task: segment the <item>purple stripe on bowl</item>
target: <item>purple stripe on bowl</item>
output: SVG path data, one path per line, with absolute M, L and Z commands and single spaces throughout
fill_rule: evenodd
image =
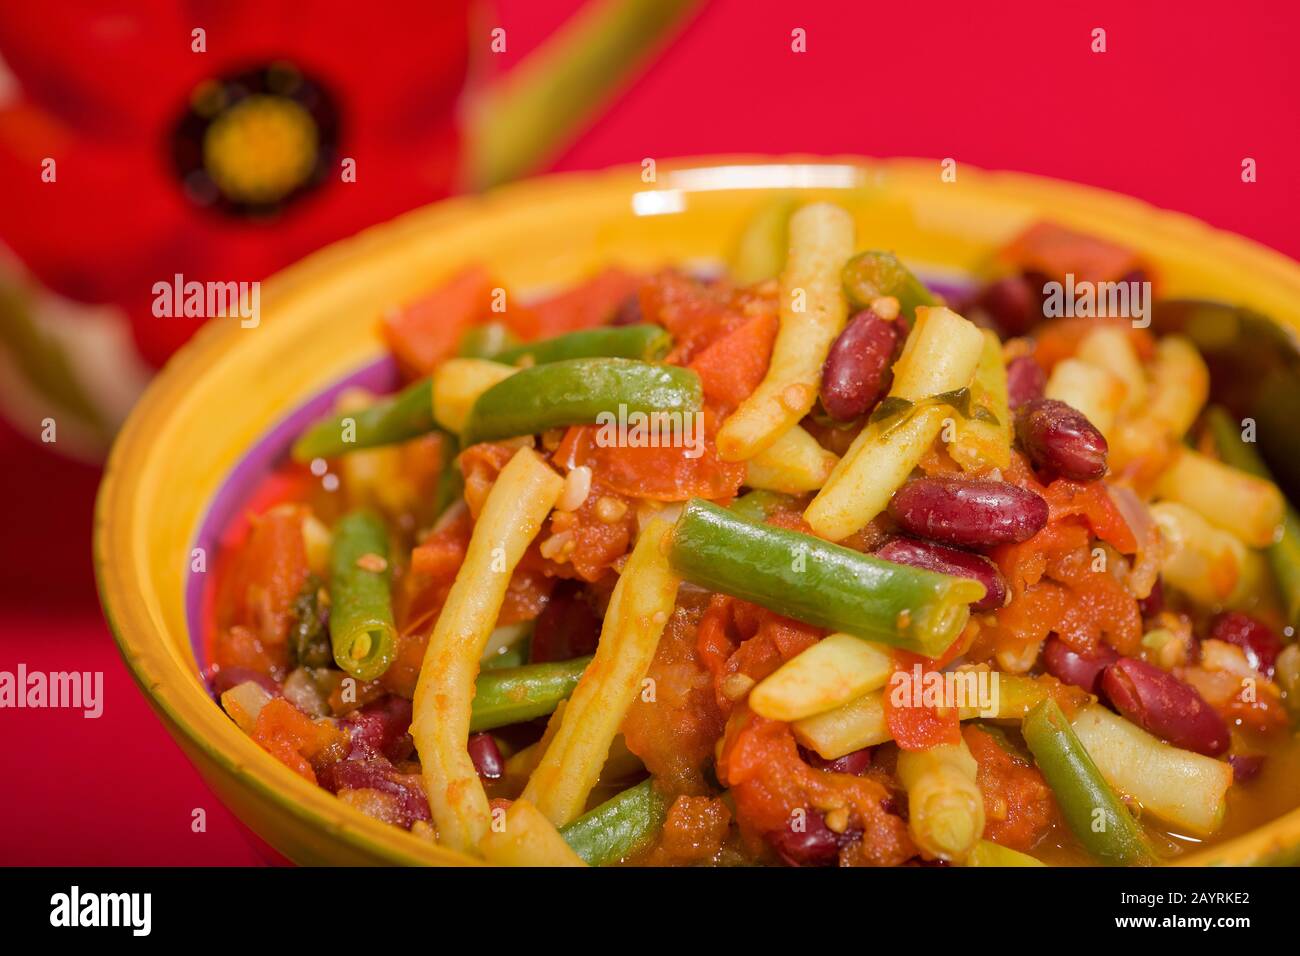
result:
M 398 370 L 392 358 L 384 357 L 349 374 L 314 396 L 277 423 L 251 447 L 219 487 L 200 525 L 193 547 L 203 548 L 210 562 L 216 558 L 221 534 L 234 519 L 260 483 L 284 460 L 294 440 L 311 424 L 333 411 L 338 394 L 346 388 L 354 386 L 381 393 L 392 392 L 399 384 Z M 205 589 L 215 583 L 215 574 L 189 571 L 186 581 L 186 616 L 191 643 L 196 659 L 206 671 L 207 663 L 204 645 L 209 623 L 203 619 Z
M 972 280 L 954 277 L 950 274 L 945 274 L 940 278 L 932 276 L 927 278 L 925 273 L 918 270 L 920 276 L 927 288 L 949 300 L 959 299 L 976 288 L 980 284 Z

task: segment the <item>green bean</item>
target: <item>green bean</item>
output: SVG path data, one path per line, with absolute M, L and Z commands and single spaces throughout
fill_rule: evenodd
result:
M 527 664 L 530 652 L 531 636 L 526 634 L 513 645 L 487 657 L 480 665 L 481 671 L 491 671 L 517 668 Z
M 550 338 L 515 346 L 485 357 L 507 364 L 518 364 L 526 360 L 535 365 L 549 364 L 572 359 L 610 357 L 650 361 L 662 358 L 671 348 L 672 338 L 662 327 L 652 324 L 636 324 L 624 326 L 602 327 L 577 331 Z
M 1150 849 L 1133 817 L 1107 783 L 1071 727 L 1056 701 L 1049 698 L 1034 708 L 1022 722 L 1021 731 L 1039 769 L 1053 791 L 1066 823 L 1085 848 L 1100 861 L 1109 865 L 1145 864 L 1152 862 Z
M 1295 627 L 1300 627 L 1300 513 L 1288 502 L 1284 515 L 1281 535 L 1268 549 L 1269 560 L 1282 597 L 1288 623 Z M 1223 407 L 1213 406 L 1207 411 L 1207 421 L 1217 449 L 1224 463 L 1270 481 L 1274 480 L 1266 464 L 1257 451 L 1242 439 L 1239 427 Z
M 518 345 L 518 339 L 503 322 L 490 322 L 484 324 L 471 326 L 462 336 L 457 349 L 457 357 L 493 359 L 501 353 Z
M 560 662 L 550 662 L 487 670 L 479 674 L 472 706 L 470 730 L 476 732 L 518 723 L 553 713 L 560 702 L 570 697 L 592 657 L 587 656 Z
M 443 444 L 443 461 L 442 468 L 435 486 L 432 514 L 435 519 L 439 518 L 463 495 L 464 487 L 463 474 L 457 462 L 459 448 L 457 443 L 449 438 Z
M 305 463 L 319 457 L 333 457 L 352 451 L 405 441 L 438 429 L 432 411 L 432 379 L 424 377 L 397 394 L 379 400 L 365 409 L 333 415 L 312 425 L 295 443 L 291 453 L 294 460 Z M 471 328 L 462 339 L 457 353 L 464 357 L 481 357 L 512 364 L 529 357 L 535 366 L 573 359 L 610 357 L 645 360 L 658 359 L 668 352 L 672 341 L 667 332 L 657 325 L 645 324 L 584 330 L 524 345 L 516 345 L 505 326 L 496 322 Z M 674 369 L 680 379 L 684 370 Z
M 670 559 L 677 572 L 697 585 L 747 600 L 798 620 L 937 657 L 960 635 L 969 617 L 969 603 L 984 597 L 984 587 L 973 579 L 940 574 L 875 558 L 807 534 L 746 520 L 701 499 L 691 499 L 673 529 Z
M 624 860 L 649 843 L 661 829 L 668 810 L 667 801 L 654 787 L 652 780 L 648 779 L 618 794 L 562 828 L 560 833 L 576 854 L 591 866 L 605 866 Z
M 654 413 L 687 415 L 699 411 L 703 400 L 699 377 L 689 369 L 619 358 L 579 358 L 523 369 L 484 392 L 473 405 L 462 434 L 463 445 L 540 433 L 554 427 L 596 423 L 604 416 L 650 415 Z
M 432 381 L 426 377 L 414 383 L 395 395 L 382 399 L 363 409 L 331 416 L 312 425 L 294 444 L 291 455 L 296 462 L 307 462 L 315 458 L 334 457 L 351 451 L 401 442 L 436 430 L 432 407 Z
M 330 631 L 335 663 L 350 675 L 360 680 L 375 680 L 387 670 L 395 654 L 395 629 L 391 602 L 387 531 L 381 518 L 372 512 L 361 510 L 345 515 L 334 528 L 331 555 L 331 598 Z
M 843 285 L 853 306 L 860 309 L 869 307 L 875 299 L 890 295 L 899 301 L 901 315 L 910 321 L 914 317 L 916 306 L 935 306 L 941 303 L 908 268 L 901 263 L 893 253 L 880 251 L 862 252 L 848 261 L 843 269 Z
M 797 201 L 787 193 L 770 198 L 752 214 L 737 244 L 730 271 L 731 277 L 738 285 L 752 285 L 778 276 L 784 266 L 787 254 L 789 218 L 797 206 Z

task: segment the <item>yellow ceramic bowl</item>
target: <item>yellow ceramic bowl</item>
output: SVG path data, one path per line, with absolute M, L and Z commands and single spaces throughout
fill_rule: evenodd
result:
M 544 178 L 430 206 L 323 250 L 264 284 L 260 326 L 245 330 L 234 320 L 216 320 L 172 360 L 137 407 L 117 440 L 99 496 L 94 554 L 104 609 L 127 663 L 164 723 L 221 799 L 261 837 L 300 863 L 466 863 L 471 861 L 364 816 L 294 774 L 254 744 L 224 715 L 202 686 L 191 634 L 192 556 L 209 512 L 231 494 L 226 481 L 254 445 L 265 451 L 286 446 L 290 436 L 274 427 L 344 378 L 382 357 L 375 321 L 384 310 L 417 296 L 467 262 L 484 262 L 513 290 L 568 284 L 611 262 L 641 268 L 726 257 L 751 212 L 776 190 L 841 203 L 857 217 L 860 247 L 886 247 L 933 272 L 972 272 L 997 248 L 1031 222 L 1045 218 L 1137 248 L 1157 270 L 1165 295 L 1205 297 L 1246 305 L 1300 329 L 1300 267 L 1276 253 L 1188 218 L 1094 189 L 1027 176 L 960 169 L 956 183 L 942 183 L 938 162 L 735 158 L 686 161 L 659 168 L 656 183 L 643 182 L 641 167 Z M 1187 861 L 1236 864 L 1284 861 L 1300 849 L 1300 810 Z

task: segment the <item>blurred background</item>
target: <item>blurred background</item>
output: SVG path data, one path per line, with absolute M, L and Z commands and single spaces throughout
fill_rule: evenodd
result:
M 62 711 L 2 711 L 10 784 L 0 795 L 0 863 L 254 863 L 270 858 L 212 797 L 135 691 L 100 616 L 89 555 L 94 494 L 111 437 L 154 371 L 193 333 L 198 321 L 154 317 L 152 285 L 180 273 L 190 280 L 248 281 L 265 277 L 322 245 L 439 198 L 524 176 L 692 155 L 748 153 L 935 157 L 988 168 L 1012 169 L 1102 186 L 1199 217 L 1298 257 L 1300 68 L 1292 48 L 1298 8 L 1278 0 L 1227 16 L 1220 5 L 1163 3 L 859 4 L 838 0 L 396 0 L 367 7 L 346 2 L 55 1 L 39 6 L 0 4 L 0 446 L 5 492 L 0 499 L 0 669 L 103 670 L 107 707 L 99 721 Z M 207 809 L 207 832 L 190 830 L 192 809 Z M 1241 180 L 1246 158 L 1255 160 L 1256 182 Z M 806 51 L 791 49 L 795 29 L 804 30 Z M 1093 51 L 1098 28 L 1105 30 L 1105 53 Z

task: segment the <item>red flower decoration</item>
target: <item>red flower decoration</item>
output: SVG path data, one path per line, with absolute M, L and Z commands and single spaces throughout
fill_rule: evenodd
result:
M 152 315 L 153 285 L 181 273 L 187 280 L 229 282 L 259 279 L 319 247 L 451 192 L 457 182 L 459 137 L 454 112 L 466 77 L 469 0 L 398 0 L 361 9 L 341 1 L 279 7 L 239 0 L 183 5 L 154 0 L 112 3 L 86 1 L 48 5 L 37 15 L 20 3 L 0 6 L 0 53 L 18 78 L 21 99 L 0 109 L 0 179 L 6 183 L 6 200 L 0 204 L 0 237 L 45 286 L 76 301 L 119 304 L 130 317 L 139 350 L 158 365 L 203 321 Z M 345 181 L 345 159 L 355 161 L 355 181 Z

